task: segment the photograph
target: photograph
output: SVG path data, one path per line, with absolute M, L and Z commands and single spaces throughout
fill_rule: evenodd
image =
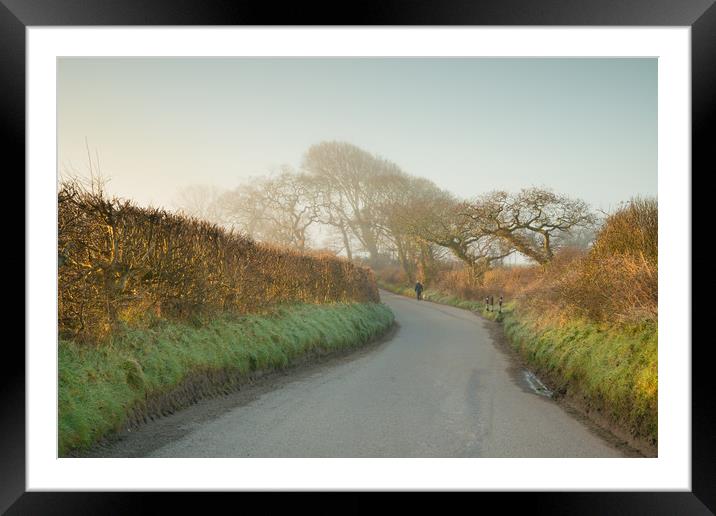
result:
M 57 451 L 60 458 L 659 458 L 658 248 L 659 64 L 658 57 L 361 57 L 59 56 L 56 61 L 57 169 Z
M 24 193 L 25 346 L 10 346 L 3 362 L 0 514 L 143 514 L 156 502 L 206 511 L 206 498 L 240 503 L 261 498 L 316 510 L 314 494 L 340 494 L 334 510 L 363 511 L 387 493 L 462 493 L 475 502 L 498 501 L 508 511 L 542 514 L 712 514 L 716 503 L 709 341 L 691 336 L 706 304 L 692 302 L 692 219 L 701 189 L 692 181 L 711 168 L 716 15 L 714 0 L 627 0 L 614 5 L 446 0 L 439 5 L 385 0 L 349 13 L 309 3 L 289 12 L 249 2 L 80 2 L 73 0 L 0 0 L 1 100 L 10 170 L 24 170 Z

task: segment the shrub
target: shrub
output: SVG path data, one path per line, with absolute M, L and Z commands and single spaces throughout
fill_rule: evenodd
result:
M 147 326 L 162 318 L 192 321 L 221 312 L 244 314 L 260 312 L 270 307 L 287 303 L 378 302 L 379 296 L 371 270 L 325 253 L 313 255 L 256 243 L 250 239 L 207 222 L 170 213 L 162 209 L 139 208 L 124 200 L 106 198 L 101 194 L 88 191 L 73 183 L 63 183 L 58 194 L 58 320 L 61 337 L 84 341 L 97 341 L 109 335 L 117 325 Z
M 635 198 L 622 208 L 607 218 L 599 232 L 592 253 L 593 257 L 603 257 L 617 255 L 626 255 L 642 258 L 655 266 L 658 258 L 658 204 L 656 199 Z
M 586 318 L 592 321 L 625 324 L 656 321 L 658 314 L 658 266 L 657 262 L 658 210 L 656 199 L 636 199 L 608 217 L 598 234 L 593 248 L 584 256 L 560 256 L 546 269 L 540 281 L 531 289 L 527 289 L 521 297 L 525 305 L 539 311 L 557 311 L 567 315 Z

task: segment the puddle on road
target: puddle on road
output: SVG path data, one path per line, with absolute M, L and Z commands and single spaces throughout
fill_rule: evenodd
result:
M 539 395 L 551 398 L 553 397 L 553 392 L 545 386 L 537 376 L 533 373 L 527 369 L 523 369 L 522 374 L 525 381 L 532 391 Z
M 538 376 L 529 369 L 524 361 L 508 342 L 504 334 L 500 325 L 491 321 L 484 321 L 492 339 L 493 345 L 508 358 L 509 364 L 507 371 L 515 384 L 524 391 L 551 399 L 555 399 L 555 393 L 544 384 Z
M 493 345 L 508 357 L 511 363 L 507 370 L 515 384 L 520 387 L 523 391 L 549 398 L 575 419 L 580 422 L 591 432 L 596 435 L 615 448 L 623 452 L 626 457 L 639 457 L 652 456 L 639 450 L 622 437 L 619 437 L 613 433 L 608 423 L 601 426 L 597 421 L 593 420 L 563 399 L 560 394 L 552 391 L 531 371 L 527 368 L 525 362 L 510 344 L 505 336 L 501 325 L 492 321 L 484 320 L 485 326 L 491 334 Z

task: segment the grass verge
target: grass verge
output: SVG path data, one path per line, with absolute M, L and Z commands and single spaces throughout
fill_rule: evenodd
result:
M 205 387 L 208 380 L 212 388 L 223 389 L 226 383 L 255 371 L 266 371 L 284 368 L 309 355 L 323 355 L 365 344 L 386 332 L 394 323 L 394 315 L 386 305 L 375 303 L 338 303 L 323 305 L 297 305 L 278 308 L 268 315 L 233 316 L 223 315 L 199 327 L 183 323 L 164 322 L 153 328 L 137 330 L 126 329 L 101 346 L 90 347 L 65 340 L 59 341 L 59 454 L 64 457 L 72 450 L 85 449 L 100 439 L 124 427 L 133 413 L 147 412 L 150 399 L 179 387 L 190 377 L 200 375 Z
M 443 293 L 426 288 L 423 292 L 423 299 L 425 300 L 475 311 L 481 311 L 484 307 L 484 303 L 461 299 L 453 295 Z M 375 281 L 380 288 L 401 295 L 409 297 L 415 297 L 415 292 L 411 287 L 387 283 L 381 280 Z
M 626 326 L 609 326 L 578 319 L 556 323 L 513 312 L 506 314 L 503 324 L 506 336 L 521 356 L 549 381 L 559 394 L 573 400 L 589 415 L 609 422 L 637 441 L 655 449 L 658 443 L 658 377 L 657 356 L 658 330 L 655 323 Z
M 532 368 L 549 383 L 551 388 L 561 397 L 566 397 L 583 413 L 621 435 L 630 439 L 631 444 L 650 454 L 655 453 L 658 443 L 658 363 L 657 359 L 658 329 L 655 323 L 625 326 L 599 324 L 582 319 L 552 320 L 548 317 L 537 318 L 517 310 L 514 302 L 506 303 L 501 313 L 486 311 L 484 303 L 462 300 L 452 295 L 427 290 L 423 293 L 426 300 L 472 310 L 491 320 L 500 322 L 511 345 Z M 414 293 L 410 288 L 378 281 L 379 287 L 401 295 L 413 297 Z

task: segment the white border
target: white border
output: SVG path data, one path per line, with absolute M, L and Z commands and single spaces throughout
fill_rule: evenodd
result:
M 473 28 L 32 28 L 28 29 L 27 221 L 28 225 L 27 323 L 27 490 L 111 490 L 350 489 L 579 490 L 690 490 L 691 417 L 690 368 L 691 351 L 690 316 L 690 28 L 661 28 Z M 659 57 L 659 163 L 658 167 L 660 222 L 659 457 L 655 459 L 96 459 L 58 459 L 56 445 L 56 229 L 56 180 L 55 68 L 57 56 L 93 56 L 641 56 Z

